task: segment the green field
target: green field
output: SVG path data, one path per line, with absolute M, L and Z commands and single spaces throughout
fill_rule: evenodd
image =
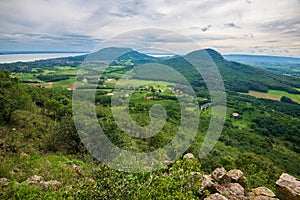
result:
M 297 102 L 300 103 L 300 95 L 298 94 L 292 94 L 284 91 L 274 90 L 269 90 L 268 93 L 271 94 L 281 96 L 281 97 L 284 96 L 291 98 L 292 100 Z
M 253 96 L 257 98 L 261 98 L 275 100 L 280 101 L 281 97 L 285 96 L 292 99 L 294 101 L 298 103 L 300 103 L 300 95 L 298 94 L 292 94 L 285 91 L 275 90 L 269 90 L 268 93 L 261 92 L 255 91 L 250 90 L 248 93 L 243 93 L 246 94 Z

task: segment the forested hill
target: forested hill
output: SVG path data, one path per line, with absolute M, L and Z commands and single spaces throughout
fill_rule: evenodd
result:
M 190 59 L 196 59 L 200 58 L 207 59 L 211 59 L 215 63 L 219 70 L 221 74 L 227 90 L 239 92 L 247 92 L 251 90 L 266 92 L 270 89 L 281 90 L 287 91 L 291 93 L 299 94 L 300 92 L 294 88 L 300 88 L 300 78 L 287 76 L 261 69 L 256 68 L 251 66 L 235 62 L 225 60 L 221 54 L 211 49 L 206 49 L 192 52 L 183 57 L 174 58 L 167 60 L 161 61 L 162 64 L 165 64 L 173 67 L 184 75 L 189 80 L 195 85 L 203 85 L 205 84 L 199 74 L 192 65 L 186 61 Z M 211 57 L 204 58 L 203 55 L 209 55 Z M 189 58 L 185 61 L 185 57 Z

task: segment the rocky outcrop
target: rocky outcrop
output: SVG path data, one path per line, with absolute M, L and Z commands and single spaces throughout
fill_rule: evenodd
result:
M 244 176 L 242 171 L 238 170 L 231 170 L 228 172 L 223 168 L 218 168 L 213 171 L 211 175 L 204 175 L 202 181 L 201 190 L 200 188 L 200 193 L 207 189 L 211 194 L 214 194 L 205 199 L 246 199 L 245 192 L 245 188 L 239 183 L 244 183 L 242 184 L 246 186 L 246 179 Z
M 300 181 L 294 177 L 289 175 L 290 174 L 283 173 L 277 181 L 276 184 L 276 195 L 282 200 L 300 200 Z
M 61 183 L 59 181 L 53 180 L 47 181 L 45 182 L 43 178 L 43 177 L 35 175 L 30 177 L 25 181 L 25 184 L 32 184 L 38 187 L 43 187 L 41 188 L 47 189 L 51 188 L 58 189 L 61 187 Z
M 276 183 L 276 195 L 269 189 L 265 187 L 259 187 L 251 190 L 246 195 L 247 182 L 246 178 L 241 170 L 234 169 L 227 172 L 224 168 L 216 168 L 211 175 L 203 175 L 201 188 L 200 189 L 200 197 L 206 189 L 211 195 L 204 200 L 260 200 L 300 200 L 300 181 L 294 177 L 290 175 L 285 173 L 281 175 L 279 179 Z
M 274 200 L 279 198 L 276 198 L 274 193 L 269 189 L 265 187 L 257 187 L 259 188 L 252 189 L 252 191 L 248 193 L 248 200 Z
M 203 200 L 229 200 L 227 198 L 222 195 L 218 193 L 214 193 L 216 194 L 213 194 Z

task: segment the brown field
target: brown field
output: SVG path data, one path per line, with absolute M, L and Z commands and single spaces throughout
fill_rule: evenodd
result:
M 261 98 L 275 100 L 279 101 L 282 96 L 273 94 L 266 93 L 254 91 L 251 90 L 247 93 L 242 93 L 245 94 L 250 95 L 255 97 L 257 98 Z

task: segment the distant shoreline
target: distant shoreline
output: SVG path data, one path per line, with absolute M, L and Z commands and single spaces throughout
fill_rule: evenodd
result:
M 0 51 L 0 55 L 5 55 L 22 54 L 64 54 L 68 53 L 73 54 L 79 53 L 77 54 L 87 54 L 90 52 L 80 51 Z
M 2 53 L 4 52 L 0 52 L 0 64 L 8 63 L 21 62 L 30 62 L 40 60 L 68 57 L 84 55 L 88 54 L 88 52 L 45 52 L 47 51 L 41 52 L 30 52 L 26 51 L 28 52 L 5 52 L 5 54 Z

